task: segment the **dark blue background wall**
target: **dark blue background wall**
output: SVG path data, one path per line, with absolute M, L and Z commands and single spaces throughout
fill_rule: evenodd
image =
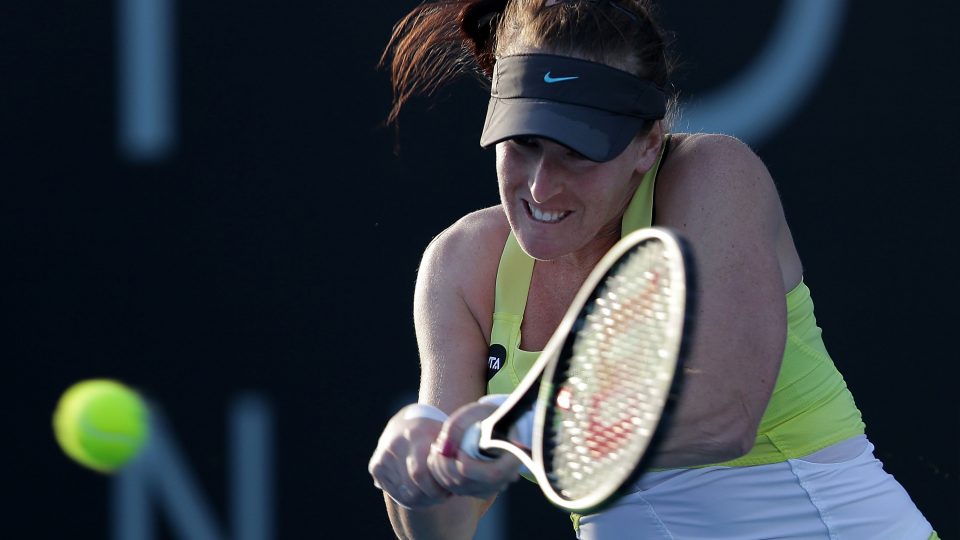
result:
M 146 392 L 162 412 L 217 520 L 229 523 L 229 413 L 236 398 L 253 393 L 269 405 L 273 428 L 272 492 L 276 538 L 389 536 L 389 525 L 365 465 L 388 416 L 417 389 L 418 365 L 411 316 L 411 295 L 420 253 L 432 236 L 468 211 L 498 202 L 492 154 L 477 147 L 485 100 L 483 88 L 469 79 L 411 105 L 401 118 L 399 138 L 380 126 L 390 103 L 388 81 L 375 67 L 392 25 L 415 2 L 223 2 L 213 0 L 175 5 L 175 147 L 167 157 L 144 164 L 118 151 L 117 18 L 112 3 L 42 3 L 0 7 L 0 208 L 4 233 L 0 303 L 5 321 L 0 355 L 10 374 L 5 410 L 8 504 L 0 529 L 4 538 L 110 538 L 112 481 L 72 464 L 57 450 L 49 418 L 60 393 L 75 380 L 98 376 L 118 377 Z M 816 83 L 786 121 L 752 144 L 775 176 L 814 294 L 825 340 L 860 405 L 879 456 L 945 538 L 957 537 L 958 475 L 955 321 L 948 271 L 954 254 L 957 108 L 953 91 L 958 10 L 953 2 L 931 0 L 913 6 L 891 0 L 847 1 L 836 46 Z M 664 3 L 663 20 L 675 33 L 683 66 L 676 83 L 687 98 L 704 96 L 735 78 L 764 46 L 788 1 L 743 0 L 718 4 L 687 0 Z M 538 500 L 531 486 L 516 487 L 506 514 L 517 538 L 569 536 L 567 518 Z M 164 508 L 159 507 L 157 537 L 178 537 Z M 526 500 L 535 510 L 510 512 Z

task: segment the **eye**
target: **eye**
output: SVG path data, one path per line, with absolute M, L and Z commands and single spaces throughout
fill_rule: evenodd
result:
M 539 143 L 536 138 L 527 136 L 519 136 L 511 139 L 511 142 L 519 146 L 526 148 L 533 148 L 538 147 Z
M 573 160 L 582 161 L 593 161 L 588 158 L 582 154 L 572 149 L 568 148 L 567 152 L 567 156 Z

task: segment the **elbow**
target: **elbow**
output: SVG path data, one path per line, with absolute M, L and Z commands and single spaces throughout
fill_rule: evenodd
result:
M 735 432 L 734 436 L 730 439 L 727 445 L 728 455 L 723 461 L 733 460 L 741 457 L 749 453 L 755 445 L 758 426 L 754 425 L 743 426 Z
M 739 430 L 732 426 L 726 426 L 726 429 L 713 429 L 718 426 L 713 426 L 710 430 L 697 429 L 695 437 L 691 431 L 681 439 L 673 439 L 666 442 L 659 448 L 658 454 L 653 460 L 652 466 L 660 468 L 683 468 L 722 463 L 742 457 L 751 451 L 755 445 L 756 429 Z
M 724 461 L 740 458 L 750 452 L 755 445 L 762 412 L 758 411 L 752 411 L 741 395 L 739 400 L 740 414 L 733 416 L 733 421 L 726 431 L 725 449 L 728 455 L 722 460 Z
M 727 427 L 724 431 L 724 449 L 727 456 L 721 461 L 727 461 L 739 458 L 749 453 L 755 445 L 761 419 L 769 399 L 769 392 L 765 393 L 765 399 L 758 399 L 748 400 L 744 393 L 736 392 L 736 405 L 731 405 L 731 412 Z
M 709 449 L 705 453 L 707 458 L 704 462 L 711 463 L 720 463 L 736 459 L 742 457 L 751 451 L 755 445 L 756 435 L 756 429 L 751 430 L 747 429 L 739 429 L 731 427 L 722 434 L 714 437 Z
M 722 430 L 714 433 L 713 442 L 710 454 L 710 462 L 716 463 L 729 461 L 742 457 L 750 452 L 755 445 L 758 428 L 757 423 L 744 418 L 740 418 L 733 422 L 729 422 Z

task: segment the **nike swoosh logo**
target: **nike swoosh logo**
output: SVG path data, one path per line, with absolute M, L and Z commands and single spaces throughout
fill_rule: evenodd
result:
M 578 76 L 560 77 L 551 77 L 551 72 L 547 72 L 544 76 L 544 82 L 551 84 L 554 83 L 572 80 L 578 79 Z

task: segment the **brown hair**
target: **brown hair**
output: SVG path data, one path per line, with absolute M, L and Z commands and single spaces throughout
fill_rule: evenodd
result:
M 462 73 L 473 72 L 489 80 L 497 56 L 534 51 L 564 55 L 607 64 L 651 80 L 666 88 L 672 65 L 668 57 L 666 36 L 654 19 L 652 5 L 646 0 L 437 0 L 419 5 L 396 24 L 380 62 L 381 68 L 389 63 L 394 101 L 387 123 L 395 122 L 404 103 L 415 94 L 431 94 L 445 83 Z

